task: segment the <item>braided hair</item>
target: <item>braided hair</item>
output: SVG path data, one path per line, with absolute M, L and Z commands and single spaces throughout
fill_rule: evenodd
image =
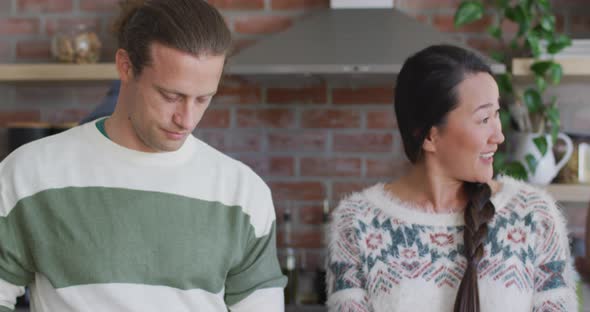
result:
M 422 144 L 432 127 L 444 125 L 449 112 L 456 108 L 458 101 L 457 87 L 469 74 L 484 73 L 492 74 L 490 67 L 478 56 L 474 53 L 461 48 L 449 45 L 435 45 L 420 51 L 407 59 L 397 77 L 394 108 L 405 152 L 411 162 L 415 163 L 422 158 Z M 483 255 L 483 245 L 488 233 L 488 222 L 493 218 L 495 211 L 494 206 L 490 200 L 491 192 L 490 186 L 484 183 L 464 182 L 464 190 L 468 199 L 464 212 L 465 225 L 464 232 L 464 254 L 467 260 L 467 266 L 455 300 L 454 312 L 480 312 L 477 266 Z

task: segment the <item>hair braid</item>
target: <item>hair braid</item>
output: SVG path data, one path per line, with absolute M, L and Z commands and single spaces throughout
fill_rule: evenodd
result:
M 491 194 L 491 190 L 488 184 L 484 183 L 465 183 L 465 190 L 469 199 L 464 212 L 465 223 L 464 236 L 465 256 L 467 259 L 467 267 L 459 288 L 454 307 L 454 312 L 479 312 L 480 308 L 477 267 L 484 253 L 483 246 L 488 233 L 488 223 L 493 217 L 495 213 L 495 208 L 490 200 Z

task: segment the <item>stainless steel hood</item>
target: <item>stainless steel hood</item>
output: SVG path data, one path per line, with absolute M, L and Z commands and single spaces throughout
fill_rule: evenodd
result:
M 327 75 L 338 74 L 397 74 L 406 58 L 429 45 L 445 43 L 464 46 L 448 34 L 442 33 L 425 24 L 394 9 L 329 9 L 314 13 L 285 31 L 261 40 L 230 58 L 226 72 L 233 74 L 256 75 L 311 74 Z M 486 57 L 495 73 L 505 72 L 505 66 Z

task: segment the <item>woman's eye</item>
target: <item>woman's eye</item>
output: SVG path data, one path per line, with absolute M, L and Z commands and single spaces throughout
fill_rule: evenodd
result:
M 489 120 L 489 117 L 487 117 L 483 119 L 482 122 L 482 123 L 487 124 Z

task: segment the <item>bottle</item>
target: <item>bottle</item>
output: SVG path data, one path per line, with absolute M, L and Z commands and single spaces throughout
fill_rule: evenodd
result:
M 327 299 L 326 278 L 326 274 L 325 265 L 322 265 L 317 269 L 316 274 L 316 279 L 315 286 L 318 296 L 318 304 L 325 304 Z M 326 249 L 328 248 L 329 240 L 329 212 L 330 214 L 329 200 L 325 198 L 323 202 L 322 225 L 322 247 Z
M 291 228 L 292 224 L 291 215 L 291 205 L 289 201 L 283 215 L 284 225 L 283 224 L 284 233 L 284 242 L 286 247 L 286 258 L 285 265 L 283 268 L 283 274 L 287 276 L 288 280 L 287 285 L 284 290 L 285 302 L 287 305 L 296 303 L 297 297 L 298 276 L 295 251 L 292 245 L 292 237 Z

